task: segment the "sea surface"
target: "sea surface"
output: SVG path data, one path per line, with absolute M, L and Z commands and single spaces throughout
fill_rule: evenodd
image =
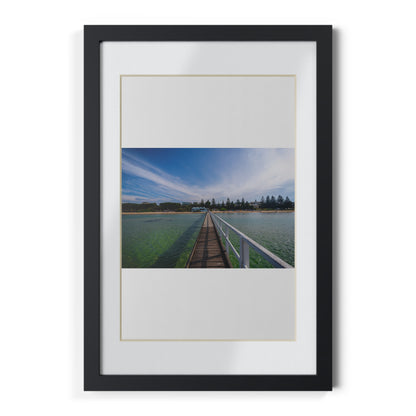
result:
M 122 215 L 122 268 L 178 268 L 185 267 L 188 258 L 191 252 L 199 232 L 206 213 L 197 213 L 193 214 L 176 214 Z
M 194 245 L 206 213 L 196 213 L 194 214 L 168 214 L 122 215 L 122 268 L 181 268 L 185 266 Z M 294 266 L 295 255 L 294 242 L 294 213 L 269 213 L 252 212 L 248 213 L 222 213 L 218 215 L 226 221 L 288 263 Z M 267 268 L 272 266 L 253 250 L 250 250 L 250 268 Z M 234 233 L 230 232 L 230 240 L 238 251 L 239 245 L 239 239 Z M 230 259 L 234 267 L 238 267 L 238 262 L 230 249 Z
M 274 212 L 270 213 L 253 212 L 249 213 L 218 213 L 218 216 L 263 246 L 286 262 L 293 266 L 295 261 L 294 227 L 295 216 L 294 212 Z M 250 268 L 267 268 L 272 267 L 261 255 L 250 249 Z M 235 248 L 239 251 L 239 237 L 234 233 L 230 231 L 229 238 Z M 238 260 L 230 249 L 230 259 L 234 267 L 238 267 Z

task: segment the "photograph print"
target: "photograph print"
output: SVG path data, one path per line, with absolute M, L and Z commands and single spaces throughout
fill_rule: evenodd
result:
M 295 246 L 294 242 L 295 206 L 294 149 L 286 148 L 122 148 L 122 268 L 293 268 L 295 263 Z

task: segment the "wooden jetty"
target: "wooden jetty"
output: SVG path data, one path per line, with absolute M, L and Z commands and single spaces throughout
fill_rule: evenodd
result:
M 213 223 L 210 213 L 208 212 L 206 215 L 199 234 L 186 266 L 188 268 L 230 268 L 232 267 L 227 253 L 217 232 Z

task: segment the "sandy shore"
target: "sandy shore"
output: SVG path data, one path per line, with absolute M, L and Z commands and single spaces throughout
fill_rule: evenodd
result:
M 173 211 L 169 212 L 122 212 L 123 215 L 156 215 L 175 214 L 199 214 L 202 212 L 178 212 Z
M 199 214 L 202 212 L 176 212 L 172 211 L 170 212 L 124 212 L 121 214 L 126 215 L 157 215 L 178 214 Z M 211 212 L 219 214 L 221 213 L 225 213 L 229 214 L 236 213 L 256 213 L 254 212 L 263 213 L 273 213 L 271 214 L 280 213 L 292 213 L 295 211 L 294 210 L 272 211 L 264 210 L 252 211 L 235 210 L 231 211 L 213 211 Z
M 216 213 L 274 213 L 292 213 L 295 211 L 293 210 L 284 210 L 280 211 L 274 210 L 252 210 L 254 211 L 246 210 L 241 210 L 221 211 L 216 211 L 214 210 L 211 212 Z

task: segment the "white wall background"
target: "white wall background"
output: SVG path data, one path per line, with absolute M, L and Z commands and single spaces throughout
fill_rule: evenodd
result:
M 40 414 L 89 415 L 140 414 L 144 415 L 239 414 L 342 415 L 390 412 L 409 414 L 415 411 L 414 395 L 416 366 L 415 297 L 416 290 L 415 255 L 415 153 L 416 67 L 414 14 L 411 1 L 245 1 L 210 0 L 206 2 L 188 1 L 39 1 L 4 2 L 0 17 L 0 92 L 1 118 L 0 185 L 2 200 L 0 207 L 1 265 L 0 315 L 0 411 L 6 415 Z M 295 24 L 331 24 L 335 26 L 334 87 L 335 303 L 335 390 L 331 393 L 82 393 L 82 189 L 83 185 L 82 118 L 82 24 Z

